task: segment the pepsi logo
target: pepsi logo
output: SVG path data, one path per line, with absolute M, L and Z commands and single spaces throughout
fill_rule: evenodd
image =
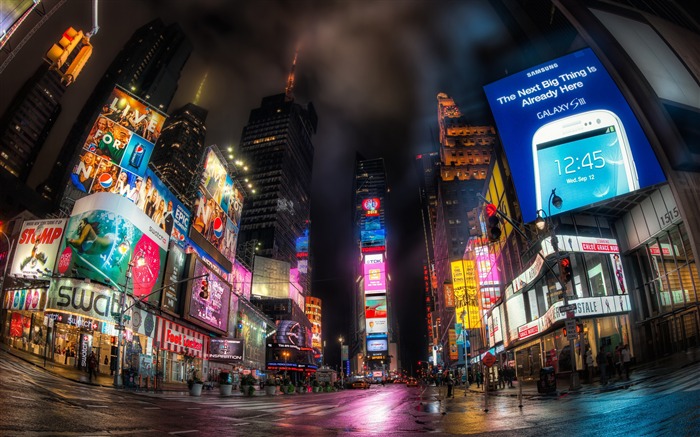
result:
M 135 150 L 137 153 L 141 153 L 144 152 L 144 147 L 142 145 L 138 145 Z
M 99 176 L 98 180 L 100 185 L 104 188 L 108 188 L 112 186 L 113 182 L 113 179 L 110 173 L 104 173 Z
M 220 217 L 216 217 L 213 221 L 213 232 L 216 238 L 221 238 L 223 234 L 224 229 L 224 225 L 222 220 Z

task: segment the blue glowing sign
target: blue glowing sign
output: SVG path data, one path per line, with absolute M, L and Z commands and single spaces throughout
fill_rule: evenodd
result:
M 552 213 L 570 211 L 665 181 L 665 177 L 647 139 L 628 104 L 612 79 L 591 49 L 584 49 L 510 76 L 484 87 L 490 105 L 509 161 L 524 220 L 528 222 L 534 220 L 538 209 L 549 210 L 547 202 L 554 188 L 563 201 L 561 210 L 550 209 Z

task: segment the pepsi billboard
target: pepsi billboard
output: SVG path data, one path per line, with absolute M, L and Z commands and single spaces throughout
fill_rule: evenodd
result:
M 586 48 L 512 75 L 484 87 L 509 162 L 524 221 L 529 222 L 535 220 L 539 209 L 556 213 L 575 210 L 650 186 L 664 182 L 665 176 L 643 131 L 627 102 L 614 81 L 591 49 Z M 553 190 L 563 199 L 562 209 L 549 208 L 548 202 Z
M 203 247 L 210 245 L 223 256 L 224 260 L 212 253 L 214 257 L 230 271 L 232 267 L 232 262 L 235 258 L 235 253 L 243 204 L 243 193 L 229 175 L 213 148 L 210 148 L 204 158 L 204 168 L 196 198 L 194 216 L 189 236 L 198 244 Z

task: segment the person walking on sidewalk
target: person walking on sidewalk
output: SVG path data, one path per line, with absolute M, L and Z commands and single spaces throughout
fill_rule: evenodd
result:
M 87 364 L 88 366 L 89 380 L 92 381 L 93 375 L 97 378 L 97 374 L 98 360 L 93 350 L 89 355 Z
M 626 343 L 621 352 L 622 360 L 623 368 L 624 366 L 625 378 L 627 380 L 629 380 L 629 373 L 631 362 L 631 358 L 630 354 L 629 347 Z
M 597 356 L 597 362 L 600 372 L 600 382 L 603 386 L 607 384 L 607 373 L 606 375 L 607 360 L 604 346 L 601 346 L 600 350 Z
M 476 380 L 477 388 L 481 388 L 480 387 L 483 381 L 483 375 L 480 370 L 477 370 L 476 375 Z
M 447 386 L 447 398 L 454 397 L 453 392 L 453 387 L 454 381 L 452 377 L 451 373 L 448 373 L 446 377 L 445 382 Z
M 594 360 L 591 348 L 587 346 L 585 357 L 588 379 L 587 378 L 588 383 L 592 383 L 593 381 Z

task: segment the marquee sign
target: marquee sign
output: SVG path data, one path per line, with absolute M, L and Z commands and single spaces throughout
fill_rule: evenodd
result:
M 367 216 L 378 216 L 379 214 L 380 202 L 379 198 L 367 198 L 362 201 L 362 206 L 365 211 Z

